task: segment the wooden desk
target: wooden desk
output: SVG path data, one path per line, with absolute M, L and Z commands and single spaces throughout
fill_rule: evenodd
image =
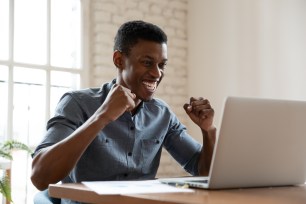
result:
M 197 190 L 193 193 L 168 193 L 127 195 L 98 195 L 82 184 L 53 184 L 49 186 L 49 192 L 50 196 L 58 198 L 65 198 L 81 202 L 99 204 L 116 204 L 120 203 L 129 204 L 203 204 L 224 204 L 222 203 L 231 204 L 306 204 L 306 186 L 286 187 L 262 188 L 237 189 L 227 190 Z

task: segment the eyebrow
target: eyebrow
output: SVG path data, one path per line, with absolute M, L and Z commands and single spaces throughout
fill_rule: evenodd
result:
M 149 58 L 151 60 L 156 61 L 155 58 L 148 55 L 146 55 L 140 58 Z M 163 59 L 162 62 L 164 63 L 168 61 L 168 59 Z

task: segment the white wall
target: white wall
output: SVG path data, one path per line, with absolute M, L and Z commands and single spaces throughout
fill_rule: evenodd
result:
M 306 100 L 306 0 L 301 0 L 190 0 L 188 6 L 188 40 L 189 44 L 188 57 L 188 94 L 197 96 L 202 95 L 210 100 L 215 109 L 217 127 L 219 124 L 224 98 L 229 95 Z M 198 134 L 198 127 L 191 126 L 191 133 Z

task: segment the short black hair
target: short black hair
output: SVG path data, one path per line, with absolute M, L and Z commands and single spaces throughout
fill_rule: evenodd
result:
M 117 32 L 117 33 L 114 40 L 114 51 L 117 50 L 127 55 L 129 54 L 130 50 L 134 45 L 138 43 L 138 40 L 146 40 L 156 42 L 161 44 L 163 43 L 167 44 L 167 36 L 162 29 L 155 25 L 151 23 L 145 22 L 140 20 L 136 20 L 134 21 L 129 21 L 121 25 Z

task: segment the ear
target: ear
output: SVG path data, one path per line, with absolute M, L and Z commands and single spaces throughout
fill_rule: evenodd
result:
M 115 66 L 119 69 L 122 69 L 123 67 L 123 56 L 121 52 L 117 50 L 115 50 L 113 54 L 113 62 Z

